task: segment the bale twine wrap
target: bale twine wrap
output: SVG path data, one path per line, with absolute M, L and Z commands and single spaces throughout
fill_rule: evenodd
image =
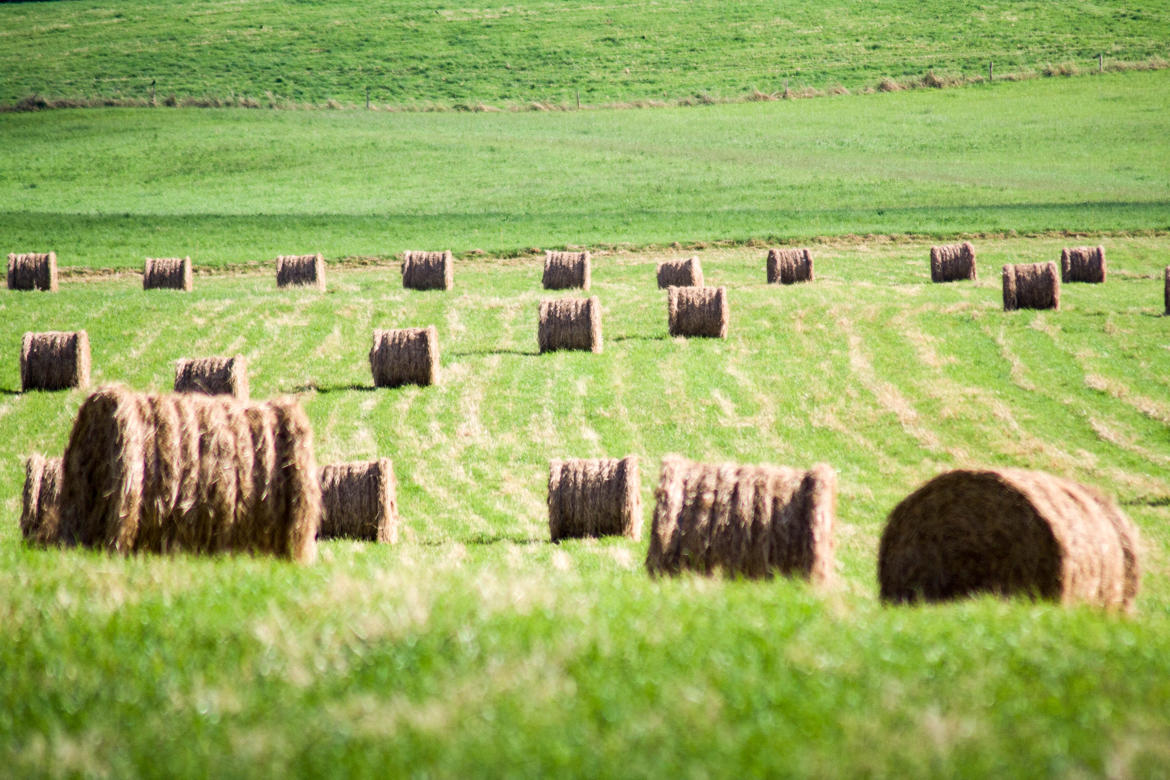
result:
M 656 270 L 658 289 L 665 289 L 671 286 L 685 287 L 689 286 L 704 287 L 704 279 L 699 258 L 696 256 L 683 260 L 672 260 L 659 262 Z
M 377 328 L 373 332 L 373 342 L 369 356 L 375 387 L 396 387 L 407 384 L 432 385 L 437 383 L 440 357 L 436 327 L 432 325 L 425 328 L 413 328 L 382 330 Z
M 668 323 L 670 336 L 674 336 L 726 338 L 729 320 L 729 309 L 725 287 L 669 287 L 668 292 Z
M 1170 316 L 1170 266 L 1167 266 L 1164 271 L 1164 306 L 1166 315 Z
M 813 263 L 810 251 L 806 248 L 783 249 L 779 248 L 774 248 L 769 250 L 767 257 L 767 283 L 772 284 L 779 283 L 786 284 L 814 281 Z
M 555 460 L 550 461 L 547 498 L 550 536 L 553 543 L 565 538 L 582 538 L 620 535 L 633 539 L 639 539 L 641 523 L 641 503 L 638 461 L 636 455 L 623 458 Z
M 1060 280 L 1055 262 L 1029 264 L 1011 264 L 1003 266 L 1003 311 L 1023 309 L 1059 309 L 1060 293 Z
M 309 562 L 314 558 L 321 511 L 321 498 L 309 421 L 296 399 L 249 403 L 225 396 L 139 394 L 118 386 L 106 386 L 93 393 L 80 407 L 64 456 L 60 530 L 61 542 L 123 553 L 180 551 L 198 553 L 245 551 Z
M 11 290 L 37 290 L 54 292 L 58 291 L 58 279 L 57 258 L 55 252 L 35 253 L 7 254 L 7 287 Z
M 878 571 L 882 600 L 898 602 L 942 601 L 980 593 L 1015 595 L 1128 609 L 1137 594 L 1140 580 L 1138 531 L 1114 503 L 1083 485 L 1042 472 L 1017 469 L 948 471 L 930 480 L 898 504 L 891 513 L 880 541 Z
M 587 299 L 568 298 L 542 301 L 539 306 L 538 335 L 540 353 L 557 350 L 586 350 L 595 353 L 602 353 L 601 310 L 599 299 L 595 296 Z
M 199 393 L 210 395 L 230 395 L 245 401 L 249 396 L 249 388 L 245 358 L 240 354 L 230 357 L 213 357 L 197 359 L 179 359 L 175 364 L 174 392 Z
M 160 289 L 175 289 L 190 292 L 193 288 L 192 266 L 190 256 L 181 258 L 146 258 L 143 277 L 143 290 Z
M 391 460 L 387 457 L 371 461 L 328 464 L 319 470 L 323 511 L 318 539 L 347 538 L 389 544 L 397 544 L 399 522 L 396 498 L 397 484 Z
M 568 252 L 546 251 L 542 284 L 544 289 L 578 289 L 589 290 L 591 281 L 591 252 Z
M 58 390 L 72 388 L 86 388 L 90 381 L 91 358 L 89 340 L 86 330 L 71 332 L 27 332 L 23 334 L 20 363 L 22 391 L 37 390 Z
M 1104 283 L 1106 279 L 1106 262 L 1104 246 L 1084 247 L 1063 248 L 1061 256 L 1061 281 L 1066 283 L 1071 282 Z
M 932 246 L 930 252 L 931 282 L 940 283 L 961 280 L 977 280 L 977 273 L 975 249 L 969 241 L 958 244 Z
M 708 574 L 718 569 L 728 575 L 764 579 L 778 573 L 822 583 L 830 577 L 834 566 L 837 478 L 831 467 L 821 463 L 808 470 L 769 466 L 747 466 L 730 463 L 711 465 L 692 462 L 678 456 L 667 456 L 663 461 L 646 564 L 650 574 L 674 574 L 686 569 Z
M 35 453 L 26 461 L 26 477 L 23 489 L 20 528 L 24 539 L 29 543 L 47 546 L 57 542 L 59 530 L 59 512 L 62 471 L 62 458 L 47 458 Z
M 278 287 L 297 286 L 314 286 L 321 291 L 325 291 L 325 267 L 322 253 L 311 255 L 285 256 L 278 256 L 276 262 Z
M 401 269 L 404 288 L 419 290 L 451 290 L 453 286 L 453 254 L 449 251 L 436 252 L 424 251 L 406 251 L 403 256 Z

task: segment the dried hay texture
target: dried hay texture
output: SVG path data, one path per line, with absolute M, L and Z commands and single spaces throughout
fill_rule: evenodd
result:
M 591 281 L 591 256 L 589 252 L 566 252 L 546 251 L 542 284 L 544 289 L 578 289 L 589 290 Z
M 404 288 L 419 290 L 452 290 L 454 262 L 451 251 L 436 252 L 418 251 L 406 251 L 401 268 Z
M 782 249 L 774 248 L 769 250 L 767 257 L 767 283 L 772 284 L 778 283 L 785 284 L 814 281 L 813 264 L 810 251 L 806 249 Z
M 286 256 L 279 256 L 276 261 L 278 287 L 297 286 L 314 286 L 320 291 L 325 291 L 325 267 L 322 253 L 312 255 Z
M 57 258 L 55 252 L 41 253 L 8 254 L 7 259 L 7 287 L 11 290 L 37 290 L 54 292 L 58 291 L 58 279 Z
M 674 336 L 726 338 L 729 321 L 729 309 L 725 287 L 669 287 L 668 292 L 668 319 L 670 336 Z
M 411 328 L 386 330 L 374 329 L 373 342 L 369 356 L 375 387 L 396 387 L 407 384 L 432 385 L 437 383 L 440 359 L 437 334 L 437 330 L 434 325 L 423 328 Z
M 123 553 L 168 552 L 214 553 L 231 551 L 267 554 L 308 563 L 314 558 L 321 511 L 321 497 L 308 417 L 295 399 L 256 403 L 224 396 L 139 394 L 118 386 L 106 386 L 93 393 L 80 407 L 64 456 L 60 528 L 61 542 Z
M 878 571 L 882 600 L 896 602 L 943 601 L 980 593 L 1028 596 L 1067 603 L 1082 602 L 1110 608 L 1130 609 L 1140 584 L 1138 531 L 1115 504 L 1088 487 L 1043 472 L 1012 469 L 946 471 L 920 487 L 892 510 L 880 541 Z
M 1029 264 L 1011 264 L 1003 266 L 1003 311 L 1023 309 L 1059 309 L 1060 293 L 1060 280 L 1055 262 Z
M 549 530 L 552 542 L 567 538 L 622 536 L 639 539 L 641 526 L 641 503 L 638 459 L 634 455 L 619 459 L 593 459 L 551 460 L 548 487 Z
M 46 546 L 57 543 L 59 528 L 59 517 L 62 462 L 62 458 L 47 458 L 35 453 L 26 461 L 26 477 L 23 490 L 20 526 L 23 538 L 31 544 Z
M 694 256 L 685 260 L 664 261 L 657 264 L 657 283 L 659 289 L 665 289 L 672 286 L 684 287 L 689 286 L 704 287 L 704 279 L 699 258 Z
M 190 292 L 193 288 L 193 280 L 191 260 L 189 256 L 182 258 L 146 258 L 143 277 L 143 290 L 160 289 L 175 289 Z
M 712 465 L 692 462 L 678 456 L 667 456 L 663 461 L 646 564 L 650 574 L 674 574 L 687 569 L 706 574 L 719 570 L 731 577 L 766 578 L 778 573 L 822 583 L 830 578 L 834 567 L 837 478 L 831 467 L 821 463 L 808 470 L 769 466 L 747 466 L 730 463 Z
M 23 334 L 20 363 L 22 391 L 37 390 L 58 390 L 72 388 L 85 388 L 89 385 L 91 362 L 89 339 L 86 330 L 72 332 L 45 332 L 39 333 L 27 332 Z
M 175 367 L 174 392 L 179 393 L 200 393 L 210 395 L 230 395 L 242 400 L 249 400 L 249 388 L 245 358 L 238 354 L 232 357 L 213 357 L 198 359 L 178 359 Z
M 596 353 L 602 353 L 601 308 L 597 296 L 586 299 L 571 298 L 541 301 L 539 308 L 538 339 L 540 353 L 557 350 L 586 350 Z
M 1103 246 L 1083 247 L 1066 248 L 1062 250 L 1061 259 L 1061 281 L 1066 283 L 1071 282 L 1104 283 L 1106 279 L 1106 264 L 1105 251 Z
M 318 539 L 347 538 L 394 545 L 398 541 L 399 523 L 396 497 L 397 485 L 391 459 L 382 458 L 373 461 L 329 464 L 321 468 L 320 480 L 323 511 Z
M 973 245 L 969 242 L 958 244 L 932 246 L 930 253 L 931 282 L 940 283 L 961 280 L 977 280 L 976 255 Z

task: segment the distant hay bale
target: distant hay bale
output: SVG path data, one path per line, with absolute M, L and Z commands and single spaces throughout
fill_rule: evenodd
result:
M 539 349 L 541 353 L 557 350 L 586 350 L 596 353 L 602 352 L 601 309 L 598 297 L 584 299 L 569 298 L 543 301 L 539 304 L 538 336 Z
M 882 600 L 897 602 L 943 601 L 980 593 L 1019 595 L 1065 602 L 1084 602 L 1106 607 L 1128 609 L 1137 595 L 1140 580 L 1138 531 L 1114 504 L 1086 486 L 1042 472 L 1016 469 L 953 470 L 935 477 L 908 496 L 891 512 L 880 542 L 878 572 Z
M 382 543 L 397 544 L 399 522 L 396 498 L 397 485 L 391 459 L 381 458 L 372 461 L 328 464 L 320 469 L 320 479 L 323 511 L 321 524 L 318 534 L 318 539 L 347 538 Z
M 1061 256 L 1061 281 L 1065 283 L 1074 282 L 1097 283 L 1104 283 L 1106 279 L 1106 262 L 1104 246 L 1095 247 L 1076 247 L 1063 249 Z
M 699 258 L 694 256 L 685 260 L 673 260 L 659 262 L 657 266 L 657 283 L 659 289 L 665 289 L 671 286 L 685 287 L 689 286 L 704 287 L 704 279 Z
M 11 290 L 36 290 L 54 292 L 58 291 L 58 279 L 57 258 L 55 252 L 35 253 L 7 254 L 7 287 Z
M 435 252 L 425 251 L 405 251 L 401 268 L 404 288 L 419 290 L 451 290 L 453 286 L 453 257 L 450 251 Z
M 175 366 L 174 393 L 200 393 L 210 395 L 230 395 L 242 400 L 247 400 L 249 396 L 249 388 L 245 358 L 238 354 L 231 357 L 212 357 L 197 359 L 178 359 Z
M 668 292 L 668 322 L 670 335 L 674 336 L 726 338 L 729 321 L 729 308 L 725 287 L 669 287 Z
M 610 536 L 625 536 L 632 539 L 640 538 L 641 504 L 638 458 L 632 455 L 622 458 L 555 460 L 550 461 L 547 497 L 550 535 L 553 543 L 562 539 Z
M 674 574 L 687 569 L 706 574 L 720 569 L 725 575 L 764 578 L 778 574 L 822 582 L 830 578 L 834 565 L 837 479 L 834 470 L 822 463 L 808 470 L 769 466 L 748 466 L 731 463 L 712 465 L 692 462 L 678 456 L 667 456 L 663 461 L 646 564 L 651 574 Z
M 62 458 L 47 458 L 35 453 L 26 461 L 26 477 L 23 490 L 20 526 L 23 538 L 31 544 L 46 546 L 57 543 L 59 528 L 59 512 L 62 466 Z
M 591 256 L 589 252 L 568 252 L 546 251 L 542 284 L 544 289 L 578 289 L 589 290 L 591 281 Z
M 1003 266 L 1003 310 L 1008 311 L 1020 309 L 1059 309 L 1060 291 L 1060 280 L 1055 262 L 1029 264 L 1011 264 Z
M 280 256 L 276 260 L 277 272 L 277 287 L 300 286 L 314 286 L 321 291 L 325 291 L 325 267 L 322 254 L 318 253 L 314 255 Z
M 810 251 L 806 248 L 783 249 L 774 248 L 769 250 L 767 257 L 767 283 L 772 284 L 779 283 L 788 285 L 800 282 L 814 281 L 813 263 Z
M 106 386 L 93 393 L 79 409 L 64 456 L 60 528 L 61 542 L 123 553 L 154 552 L 215 553 L 229 551 L 269 554 L 304 562 L 313 560 L 321 511 L 321 498 L 309 421 L 296 399 L 259 403 L 199 394 L 143 395 L 118 386 Z
M 181 258 L 146 258 L 143 277 L 143 290 L 160 289 L 175 289 L 190 292 L 193 288 L 192 266 L 190 256 Z
M 22 391 L 37 390 L 58 390 L 72 388 L 85 388 L 89 385 L 91 362 L 89 339 L 86 330 L 72 332 L 27 332 L 23 334 L 20 363 Z
M 373 342 L 369 356 L 375 387 L 396 387 L 407 384 L 430 385 L 437 383 L 440 357 L 436 327 L 432 325 L 425 328 L 413 328 L 382 330 L 377 328 L 373 332 Z
M 969 242 L 958 244 L 932 246 L 930 252 L 931 282 L 941 283 L 959 280 L 977 280 L 976 255 L 973 245 Z

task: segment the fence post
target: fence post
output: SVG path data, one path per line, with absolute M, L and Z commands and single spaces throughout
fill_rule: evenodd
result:
M 369 110 L 370 106 L 370 90 L 369 86 L 365 86 L 365 99 L 366 109 Z
M 1103 73 L 1103 53 L 1098 53 L 1098 73 Z
M 993 73 L 993 61 L 989 61 L 988 72 L 988 80 L 989 82 L 993 81 L 994 76 Z
M 576 90 L 576 105 L 578 111 L 581 107 L 580 95 L 580 91 L 578 87 Z

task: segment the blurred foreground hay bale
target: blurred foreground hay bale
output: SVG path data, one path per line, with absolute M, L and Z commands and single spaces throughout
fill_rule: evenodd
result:
M 641 524 L 641 502 L 638 460 L 634 455 L 623 458 L 552 460 L 550 465 L 547 496 L 550 536 L 553 543 L 565 538 L 600 537 L 610 535 L 639 539 Z
M 57 543 L 59 531 L 59 510 L 62 473 L 62 458 L 48 458 L 35 453 L 26 462 L 26 475 L 22 496 L 22 511 L 20 519 L 20 528 L 24 539 L 31 544 L 45 546 Z

